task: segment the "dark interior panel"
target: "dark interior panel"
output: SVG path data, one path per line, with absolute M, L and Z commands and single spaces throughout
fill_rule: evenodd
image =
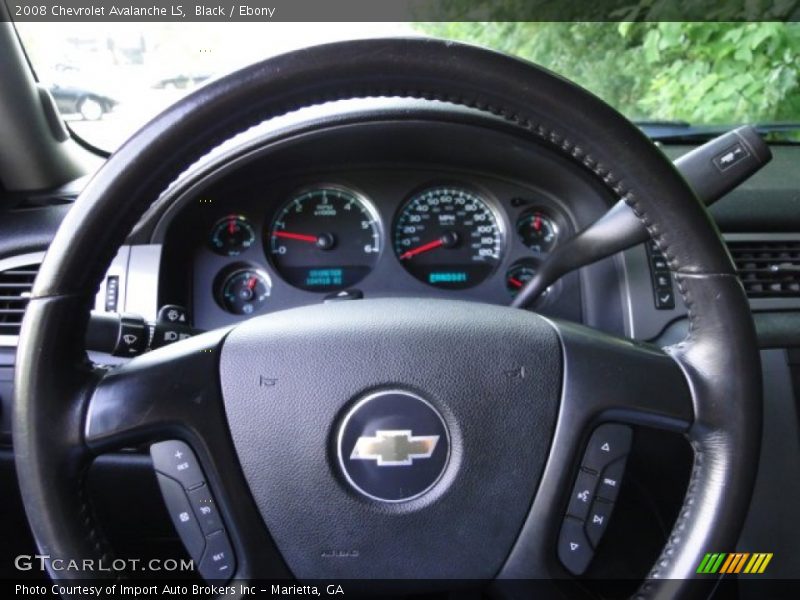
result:
M 262 145 L 233 161 L 225 161 L 201 181 L 193 182 L 180 193 L 155 228 L 152 241 L 164 244 L 160 304 L 173 303 L 191 306 L 196 327 L 207 328 L 233 323 L 240 319 L 221 308 L 218 293 L 213 292 L 221 273 L 237 264 L 263 270 L 271 280 L 272 290 L 263 312 L 323 301 L 327 294 L 298 289 L 284 280 L 270 259 L 268 245 L 269 228 L 279 209 L 299 190 L 332 184 L 354 190 L 375 208 L 383 244 L 374 269 L 355 286 L 366 297 L 397 296 L 454 298 L 508 305 L 512 298 L 506 285 L 506 275 L 520 263 L 535 265 L 547 255 L 527 249 L 516 229 L 521 216 L 538 209 L 560 224 L 559 239 L 564 239 L 589 224 L 605 211 L 612 199 L 587 174 L 534 143 L 497 129 L 474 125 L 409 120 L 397 122 L 370 121 L 332 127 Z M 412 277 L 402 267 L 392 247 L 400 209 L 415 192 L 441 185 L 475 190 L 495 212 L 503 237 L 499 263 L 487 279 L 472 287 L 455 290 L 434 287 Z M 591 324 L 610 330 L 622 331 L 621 298 L 617 280 L 617 273 L 612 260 L 588 269 L 588 285 L 582 288 L 578 272 L 561 279 L 535 309 L 545 314 L 581 322 L 589 312 L 597 320 Z M 218 255 L 209 248 L 208 238 L 216 221 L 228 214 L 245 215 L 257 236 L 255 243 L 235 258 Z

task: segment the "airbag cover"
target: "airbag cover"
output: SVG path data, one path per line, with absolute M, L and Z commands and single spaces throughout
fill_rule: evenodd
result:
M 496 575 L 515 540 L 531 504 L 549 450 L 561 389 L 561 348 L 555 329 L 545 320 L 530 312 L 466 302 L 412 299 L 346 301 L 310 306 L 251 319 L 228 334 L 221 355 L 221 382 L 227 416 L 238 457 L 260 513 L 294 575 L 300 579 L 329 578 L 489 578 Z M 337 457 L 337 439 L 346 414 L 361 400 L 383 390 L 402 390 L 423 399 L 440 414 L 448 433 L 427 453 L 450 452 L 441 477 L 420 496 L 403 502 L 384 502 L 361 495 L 348 481 Z M 395 464 L 384 467 L 387 478 L 407 467 Z

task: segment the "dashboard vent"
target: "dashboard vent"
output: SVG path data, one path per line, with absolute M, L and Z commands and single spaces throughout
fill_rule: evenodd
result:
M 800 298 L 800 240 L 796 241 L 728 241 L 728 246 L 747 294 L 751 298 Z
M 18 335 L 25 308 L 28 303 L 34 280 L 37 275 L 39 264 L 32 264 L 14 268 L 0 272 L 0 335 Z

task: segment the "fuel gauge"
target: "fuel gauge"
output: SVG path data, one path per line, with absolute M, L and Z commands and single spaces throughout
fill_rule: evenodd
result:
M 521 262 L 513 265 L 508 271 L 506 275 L 506 288 L 513 298 L 523 288 L 524 285 L 534 277 L 536 273 L 536 269 L 532 264 L 525 262 Z
M 225 256 L 237 256 L 250 247 L 256 241 L 255 231 L 245 216 L 232 214 L 220 219 L 214 224 L 209 241 L 211 249 L 218 254 Z

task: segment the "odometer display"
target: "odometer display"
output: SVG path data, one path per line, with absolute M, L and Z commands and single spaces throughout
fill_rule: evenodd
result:
M 397 257 L 409 273 L 421 281 L 436 287 L 450 289 L 462 289 L 474 286 L 485 280 L 495 269 L 500 260 L 502 249 L 503 235 L 499 221 L 488 203 L 476 193 L 457 187 L 434 187 L 413 195 L 398 214 L 394 230 L 394 249 Z
M 318 187 L 298 194 L 279 210 L 267 233 L 269 240 L 268 250 L 273 265 L 285 281 L 298 288 L 310 291 L 328 292 L 347 288 L 357 283 L 371 271 L 381 250 L 380 226 L 375 212 L 365 200 L 350 190 L 334 186 Z

